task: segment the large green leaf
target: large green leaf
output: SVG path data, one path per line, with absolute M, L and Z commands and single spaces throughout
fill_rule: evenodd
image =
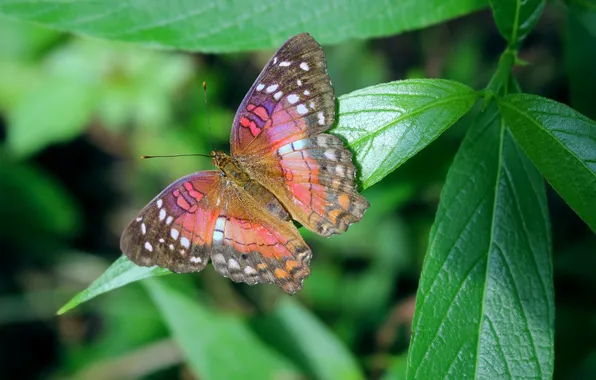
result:
M 596 232 L 596 123 L 565 105 L 538 96 L 523 94 L 514 94 L 501 99 L 499 105 L 504 118 L 517 141 L 547 180 L 574 210 L 592 229 Z
M 340 97 L 338 126 L 332 132 L 343 138 L 356 154 L 356 161 L 360 168 L 360 178 L 363 188 L 371 187 L 434 140 L 444 131 L 468 111 L 479 95 L 469 87 L 457 82 L 435 79 L 420 79 L 398 81 L 365 88 Z
M 546 0 L 490 0 L 491 7 L 493 11 L 493 15 L 500 32 L 512 47 L 517 47 L 522 40 L 526 37 L 535 25 L 540 17 L 545 5 Z
M 363 38 L 388 35 L 432 25 L 480 9 L 486 5 L 487 0 L 439 0 L 396 2 L 391 4 L 386 2 L 361 0 L 339 3 L 332 1 L 320 1 L 312 0 L 290 3 L 274 0 L 235 0 L 222 2 L 217 0 L 182 0 L 173 2 L 160 0 L 135 0 L 129 1 L 113 0 L 95 1 L 29 0 L 0 0 L 0 14 L 23 20 L 32 21 L 59 29 L 103 38 L 142 43 L 148 45 L 209 52 L 238 51 L 277 47 L 290 36 L 307 30 L 323 43 L 334 43 L 354 38 Z
M 494 103 L 476 119 L 464 141 L 447 176 L 436 219 L 431 232 L 429 250 L 425 260 L 416 301 L 416 310 L 412 327 L 413 333 L 408 360 L 408 379 L 465 378 L 488 379 L 551 378 L 553 373 L 554 349 L 554 298 L 551 256 L 551 239 L 544 185 L 539 173 L 517 145 L 501 118 Z
M 293 378 L 297 377 L 297 370 L 290 362 L 269 348 L 236 316 L 217 313 L 206 308 L 194 299 L 189 298 L 166 284 L 160 279 L 149 279 L 143 283 L 169 326 L 172 335 L 184 352 L 190 366 L 198 378 L 207 380 L 212 379 L 260 379 Z
M 76 295 L 56 313 L 62 314 L 74 308 L 80 304 L 103 293 L 123 286 L 129 283 L 149 277 L 160 276 L 172 273 L 169 271 L 159 267 L 140 267 L 132 262 L 125 256 L 122 256 L 117 260 L 98 278 L 86 289 Z

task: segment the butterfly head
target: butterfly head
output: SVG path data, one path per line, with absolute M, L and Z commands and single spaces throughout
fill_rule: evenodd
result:
M 237 160 L 223 152 L 212 151 L 211 154 L 214 165 L 219 168 L 222 172 L 224 176 L 228 177 L 239 186 L 242 187 L 250 180 L 250 176 L 246 172 L 242 166 Z

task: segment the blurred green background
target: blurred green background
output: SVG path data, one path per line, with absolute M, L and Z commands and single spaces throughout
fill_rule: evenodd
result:
M 58 318 L 55 313 L 68 299 L 94 281 L 120 254 L 118 243 L 123 226 L 168 183 L 186 174 L 211 167 L 209 158 L 186 158 L 140 161 L 139 155 L 209 153 L 210 147 L 201 82 L 208 82 L 209 117 L 216 149 L 227 151 L 230 129 L 235 110 L 273 51 L 213 55 L 173 52 L 79 37 L 0 18 L 0 367 L 3 378 L 193 378 L 193 364 L 187 363 L 174 340 L 186 331 L 171 330 L 165 322 L 169 304 L 188 311 L 190 330 L 197 323 L 211 332 L 209 343 L 222 348 L 246 342 L 247 357 L 225 357 L 210 366 L 269 366 L 287 370 L 287 379 L 300 373 L 313 378 L 334 378 L 312 358 L 312 352 L 326 354 L 329 365 L 346 366 L 346 377 L 359 378 L 348 370 L 353 365 L 361 368 L 367 378 L 398 378 L 404 366 L 418 278 L 445 175 L 466 130 L 458 124 L 384 180 L 363 193 L 372 204 L 363 221 L 343 235 L 325 239 L 301 229 L 314 254 L 312 273 L 300 294 L 288 300 L 272 285 L 249 286 L 236 284 L 216 274 L 210 266 L 199 274 L 169 276 L 131 284 L 93 300 Z M 367 86 L 399 79 L 423 77 L 453 79 L 480 89 L 489 81 L 504 45 L 488 9 L 445 23 L 392 37 L 323 46 L 337 96 Z M 548 198 L 553 231 L 556 302 L 557 307 L 555 378 L 593 378 L 596 374 L 596 239 L 588 228 L 549 187 Z M 594 103 L 596 40 L 584 24 L 551 5 L 526 41 L 519 56 L 533 64 L 515 69 L 522 89 L 571 105 L 590 118 L 596 118 Z M 289 321 L 309 332 L 302 336 L 286 325 Z M 258 341 L 263 352 L 253 352 L 252 341 Z M 189 298 L 177 299 L 175 294 L 186 294 Z

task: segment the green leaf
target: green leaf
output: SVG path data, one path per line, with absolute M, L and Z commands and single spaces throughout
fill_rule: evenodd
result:
M 49 0 L 0 0 L 0 15 L 35 22 L 58 29 L 114 40 L 137 42 L 147 45 L 208 52 L 227 52 L 279 47 L 289 36 L 306 31 L 310 32 L 322 43 L 334 43 L 351 39 L 390 35 L 435 24 L 458 16 L 467 14 L 486 6 L 486 0 L 432 0 L 421 2 L 399 2 L 392 4 L 362 0 L 342 3 L 340 7 L 336 2 L 308 0 L 291 5 L 275 0 L 236 0 L 223 2 L 215 0 L 200 1 L 186 0 L 171 2 L 160 0 L 137 0 L 133 1 L 105 0 L 100 2 Z
M 490 0 L 493 15 L 500 32 L 505 39 L 509 42 L 509 46 L 513 47 L 517 47 L 533 28 L 539 19 L 545 6 L 545 0 Z
M 74 308 L 80 304 L 89 300 L 101 294 L 123 286 L 129 283 L 149 277 L 166 275 L 172 272 L 159 267 L 140 267 L 133 263 L 125 256 L 121 256 L 97 279 L 86 289 L 79 293 L 64 305 L 56 314 L 62 314 Z
M 519 147 L 502 121 L 496 106 L 493 102 L 473 123 L 451 167 L 442 191 L 438 212 L 431 232 L 429 248 L 424 264 L 417 296 L 412 338 L 408 359 L 407 379 L 464 378 L 487 379 L 552 378 L 554 355 L 554 299 L 550 228 L 544 187 L 541 176 Z
M 516 94 L 505 97 L 498 102 L 501 112 L 515 138 L 543 175 L 561 196 L 580 217 L 596 232 L 596 123 L 565 105 L 538 96 L 523 94 Z
M 53 76 L 45 79 L 41 84 L 21 98 L 14 108 L 8 111 L 8 123 L 9 127 L 7 141 L 10 150 L 17 156 L 22 158 L 37 152 L 52 143 L 67 141 L 79 135 L 87 125 L 95 105 L 96 96 L 93 91 L 92 87 L 68 77 L 60 76 Z
M 239 317 L 214 312 L 207 309 L 196 300 L 184 295 L 157 279 L 151 279 L 143 283 L 169 326 L 172 335 L 186 355 L 188 363 L 197 377 L 201 379 L 256 379 L 293 378 L 298 376 L 297 371 L 291 363 L 261 342 Z
M 362 89 L 340 97 L 338 125 L 332 132 L 345 140 L 356 154 L 356 159 L 363 188 L 371 187 L 430 143 L 468 111 L 478 97 L 477 93 L 467 86 L 457 82 L 434 79 L 414 79 L 388 83 Z
M 331 380 L 340 379 L 363 379 L 364 377 L 355 360 L 346 346 L 320 321 L 299 303 L 288 297 L 284 297 L 279 301 L 274 314 L 276 321 L 280 323 L 282 330 L 278 335 L 285 337 L 288 345 L 296 356 L 303 358 L 302 363 L 317 379 L 327 379 Z

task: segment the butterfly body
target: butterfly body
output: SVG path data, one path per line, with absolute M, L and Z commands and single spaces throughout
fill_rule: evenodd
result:
M 173 183 L 149 203 L 130 224 L 122 235 L 121 250 L 136 264 L 144 266 L 158 265 L 178 273 L 202 271 L 210 258 L 215 270 L 237 282 L 256 283 L 274 283 L 290 294 L 301 289 L 303 280 L 310 274 L 309 266 L 312 254 L 293 223 L 292 218 L 314 232 L 326 237 L 346 231 L 349 225 L 361 219 L 369 203 L 357 192 L 352 157 L 339 138 L 325 132 L 335 121 L 335 95 L 326 71 L 324 54 L 319 44 L 308 34 L 300 34 L 289 39 L 271 59 L 241 104 L 234 120 L 231 137 L 231 154 L 211 152 L 213 163 L 219 170 L 194 173 Z

